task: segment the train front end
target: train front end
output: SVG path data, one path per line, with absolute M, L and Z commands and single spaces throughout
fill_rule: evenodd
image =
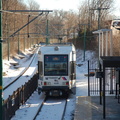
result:
M 75 60 L 76 60 L 75 58 L 73 63 L 73 57 L 75 57 L 76 56 L 72 53 L 75 53 L 75 51 L 73 52 L 72 46 L 59 46 L 53 45 L 55 46 L 44 46 L 42 49 L 42 46 L 39 52 L 38 70 L 39 74 L 38 87 L 38 93 L 45 92 L 46 94 L 51 96 L 58 95 L 68 94 L 72 92 L 73 86 L 75 89 L 75 77 L 71 71 L 75 73 L 75 67 L 73 67 L 75 64 Z

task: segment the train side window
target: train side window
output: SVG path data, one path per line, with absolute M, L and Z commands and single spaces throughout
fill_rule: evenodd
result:
M 113 27 L 118 26 L 120 26 L 120 22 L 116 22 L 118 21 L 112 23 L 114 24 L 112 25 Z
M 70 64 L 70 72 L 71 72 L 70 76 L 71 80 L 75 79 L 76 77 L 76 73 L 75 75 L 76 71 L 76 64 L 73 60 Z
M 43 65 L 41 61 L 38 61 L 38 71 L 41 76 L 43 73 L 43 66 L 42 68 Z
M 120 26 L 120 22 L 118 22 L 118 26 Z

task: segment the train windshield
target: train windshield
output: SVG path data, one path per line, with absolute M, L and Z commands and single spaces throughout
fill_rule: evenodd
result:
M 120 26 L 120 21 L 115 21 L 114 23 L 113 21 L 113 26 Z
M 44 58 L 44 75 L 47 76 L 57 76 L 68 75 L 68 55 L 45 55 Z

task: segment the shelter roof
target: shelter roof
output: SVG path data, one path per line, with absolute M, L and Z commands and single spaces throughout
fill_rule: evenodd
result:
M 120 56 L 101 56 L 100 58 L 100 62 L 103 66 L 104 67 L 120 67 Z

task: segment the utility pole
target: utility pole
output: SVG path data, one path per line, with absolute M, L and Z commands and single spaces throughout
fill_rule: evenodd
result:
M 85 62 L 85 57 L 86 45 L 86 25 L 84 25 L 84 60 Z
M 28 39 L 30 37 L 29 32 L 29 24 L 28 24 L 27 29 L 28 35 Z M 28 14 L 28 23 L 29 23 L 30 14 L 29 16 Z
M 89 26 L 89 24 L 79 24 L 79 26 L 84 26 L 84 44 L 83 57 L 83 61 L 85 61 L 85 57 L 86 45 L 86 26 Z
M 46 32 L 46 44 L 49 44 L 49 37 L 48 39 L 49 35 L 48 24 L 48 19 L 47 19 Z
M 91 9 L 89 10 L 97 10 L 98 12 L 98 29 L 101 29 L 101 10 L 106 10 L 110 8 L 103 8 L 97 7 L 99 8 Z
M 89 9 L 88 14 L 88 24 L 90 24 L 90 0 L 88 0 L 88 11 Z M 88 28 L 88 31 L 90 31 L 90 25 Z
M 20 36 L 18 31 L 18 56 L 20 53 Z
M 2 69 L 3 71 L 2 66 L 2 42 L 0 42 L 0 120 L 2 120 L 3 110 L 2 112 L 3 98 L 2 93 L 3 89 L 2 80 Z M 2 40 L 2 12 L 0 12 L 0 40 Z M 2 10 L 2 0 L 0 0 L 0 10 Z
M 8 41 L 8 62 L 10 59 L 10 39 L 6 40 Z M 9 36 L 9 32 L 7 32 L 8 37 Z M 7 24 L 8 30 L 9 31 L 10 31 L 8 26 Z

